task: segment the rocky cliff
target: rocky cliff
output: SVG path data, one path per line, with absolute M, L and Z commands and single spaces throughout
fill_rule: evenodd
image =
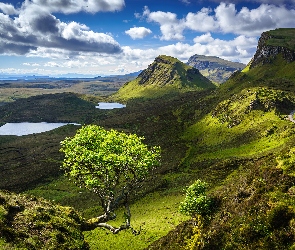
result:
M 199 70 L 201 74 L 202 74 L 212 81 L 214 82 L 221 83 L 225 82 L 235 71 L 239 71 L 243 69 L 246 65 L 241 63 L 228 61 L 214 56 L 195 55 L 191 57 L 190 57 L 187 64 Z
M 249 64 L 249 68 L 254 68 L 260 65 L 272 63 L 277 56 L 281 55 L 286 62 L 290 63 L 295 61 L 295 45 L 294 41 L 295 37 L 295 29 L 277 29 L 262 33 L 258 43 L 257 50 L 253 58 Z

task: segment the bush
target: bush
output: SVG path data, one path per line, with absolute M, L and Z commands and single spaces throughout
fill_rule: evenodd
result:
M 204 216 L 210 214 L 212 210 L 212 199 L 207 197 L 206 195 L 206 191 L 207 185 L 206 183 L 201 181 L 202 180 L 198 180 L 186 189 L 186 196 L 184 201 L 180 203 L 179 211 L 184 214 L 194 217 L 198 215 Z

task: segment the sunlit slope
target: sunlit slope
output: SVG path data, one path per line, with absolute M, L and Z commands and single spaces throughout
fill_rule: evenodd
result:
M 287 114 L 293 110 L 295 101 L 293 94 L 278 90 L 274 90 L 269 88 L 256 88 L 243 89 L 240 93 L 234 95 L 230 98 L 220 102 L 213 110 L 200 121 L 189 127 L 186 131 L 183 137 L 187 142 L 189 149 L 186 160 L 193 161 L 233 157 L 249 157 L 258 156 L 283 147 L 294 136 L 294 124 L 287 119 Z
M 198 70 L 194 68 L 183 63 L 177 59 L 169 56 L 161 55 L 156 58 L 155 60 L 148 68 L 141 72 L 139 76 L 134 80 L 125 84 L 122 88 L 119 89 L 118 93 L 113 96 L 118 99 L 127 100 L 133 98 L 152 98 L 162 96 L 168 94 L 178 93 L 190 91 L 199 90 L 210 88 L 215 88 L 215 85 L 209 80 L 200 74 Z
M 259 41 L 256 54 L 246 68 L 241 72 L 237 72 L 223 85 L 216 92 L 216 102 L 208 113 L 185 128 L 182 137 L 187 147 L 186 154 L 181 163 L 182 170 L 188 174 L 207 181 L 211 187 L 210 196 L 216 199 L 216 209 L 208 219 L 199 227 L 195 227 L 194 220 L 181 224 L 166 236 L 150 245 L 148 249 L 278 249 L 293 249 L 295 245 L 295 171 L 294 167 L 295 157 L 295 124 L 289 120 L 289 116 L 295 108 L 295 63 L 294 43 L 295 39 L 295 29 L 280 29 L 263 33 Z M 205 105 L 207 99 L 203 99 Z

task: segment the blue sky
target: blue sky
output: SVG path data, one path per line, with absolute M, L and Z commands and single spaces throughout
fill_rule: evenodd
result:
M 144 69 L 159 55 L 163 54 L 173 56 L 185 62 L 194 54 L 217 56 L 228 60 L 248 63 L 256 51 L 257 43 L 261 33 L 268 30 L 279 28 L 295 27 L 295 0 L 230 0 L 226 1 L 208 0 L 65 0 L 26 0 L 0 1 L 0 74 L 35 74 L 56 76 L 62 74 L 73 73 L 91 75 L 102 75 L 125 74 Z

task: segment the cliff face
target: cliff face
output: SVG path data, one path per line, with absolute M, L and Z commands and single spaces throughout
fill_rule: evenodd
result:
M 262 33 L 258 43 L 257 50 L 253 58 L 250 63 L 250 68 L 254 68 L 260 65 L 271 63 L 279 54 L 289 63 L 295 61 L 295 47 L 293 43 L 295 36 L 295 29 L 278 29 L 276 30 L 270 31 Z
M 235 62 L 233 62 L 216 57 L 212 56 L 195 55 L 191 57 L 190 57 L 187 64 L 199 70 L 201 74 L 202 74 L 212 81 L 214 82 L 221 83 L 225 82 L 235 71 L 239 71 L 243 69 L 246 65 L 241 63 Z

